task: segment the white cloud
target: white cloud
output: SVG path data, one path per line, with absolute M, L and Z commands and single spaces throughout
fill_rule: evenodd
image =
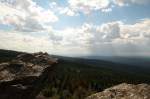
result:
M 112 6 L 116 5 L 123 6 L 134 4 L 142 5 L 147 4 L 149 4 L 150 2 L 150 0 L 87 0 L 89 1 L 85 0 L 68 0 L 69 6 L 66 10 L 66 8 L 64 8 L 65 12 L 64 14 L 69 15 L 76 15 L 73 13 L 77 13 L 82 12 L 85 14 L 89 14 L 93 11 L 96 11 L 101 10 L 103 12 L 108 12 L 112 11 Z M 73 14 L 67 14 L 67 12 L 69 13 L 69 12 Z
M 66 49 L 69 48 L 69 49 L 74 48 L 83 48 L 90 53 L 98 53 L 103 54 L 103 51 L 105 55 L 108 54 L 129 55 L 145 55 L 149 52 L 148 49 L 150 49 L 149 45 L 150 43 L 150 31 L 149 27 L 150 21 L 149 19 L 145 19 L 133 24 L 126 24 L 120 21 L 111 22 L 102 24 L 103 25 L 95 25 L 84 23 L 81 27 L 77 28 L 70 28 L 66 29 L 63 31 L 59 31 L 62 37 L 63 38 L 61 43 Z
M 150 0 L 88 0 L 90 1 L 82 0 L 70 0 L 68 1 L 69 5 L 69 9 L 70 9 L 76 13 L 81 12 L 86 13 L 84 14 L 89 14 L 93 11 L 100 10 L 103 12 L 108 12 L 112 11 L 112 6 L 117 5 L 121 6 L 133 4 L 139 4 L 143 5 L 141 4 L 146 4 L 150 3 Z
M 113 39 L 120 38 L 120 23 L 122 22 L 112 22 L 104 24 L 103 24 L 99 27 L 97 28 L 97 32 L 101 33 L 102 35 L 103 33 L 102 37 L 103 39 L 108 40 L 108 41 Z
M 61 44 L 65 46 L 73 46 L 71 47 L 76 46 L 86 46 L 86 43 L 89 42 L 90 39 L 92 35 L 91 35 L 90 31 L 90 27 L 89 26 L 91 25 L 87 24 L 85 24 L 80 28 L 67 28 L 63 30 L 59 31 L 57 31 L 62 37 L 63 38 Z
M 123 6 L 128 4 L 126 3 L 131 3 L 130 0 L 114 0 L 114 3 L 120 6 Z
M 124 24 L 123 22 L 119 21 L 112 22 L 101 24 L 103 25 L 96 25 L 84 23 L 81 27 L 71 28 L 67 28 L 63 30 L 59 31 L 55 31 L 56 34 L 62 37 L 62 43 L 63 45 L 68 44 L 72 46 L 77 46 L 73 44 L 77 44 L 79 46 L 89 46 L 95 44 L 110 43 L 114 43 L 119 41 L 119 43 L 127 43 L 129 42 L 134 44 L 141 39 L 143 39 L 143 40 L 150 37 L 150 28 L 149 30 L 150 21 L 149 19 L 145 19 L 133 24 Z M 144 41 L 143 41 L 146 45 L 148 43 Z
M 91 14 L 94 11 L 109 12 L 111 12 L 112 11 L 114 6 L 118 6 L 117 5 L 121 7 L 122 6 L 126 6 L 134 4 L 139 5 L 141 5 L 150 4 L 150 0 L 87 0 L 89 1 L 85 0 L 68 0 L 67 3 L 68 1 L 68 5 L 64 7 L 65 6 L 60 5 L 55 2 L 52 2 L 49 4 L 51 9 L 58 13 L 59 11 L 59 14 L 64 14 L 68 16 L 76 16 L 80 14 L 80 12 L 81 12 L 87 15 L 87 14 Z
M 75 11 L 81 11 L 86 14 L 89 14 L 91 11 L 96 10 L 104 9 L 108 7 L 110 2 L 108 1 L 110 0 L 88 0 L 90 1 L 82 0 L 69 0 L 68 3 L 69 3 L 69 7 Z
M 41 50 L 43 51 L 47 50 L 46 51 L 51 48 L 50 45 L 50 44 L 46 38 L 38 38 L 28 35 L 15 32 L 10 31 L 12 32 L 10 32 L 0 31 L 0 47 L 4 49 L 8 49 L 17 50 L 30 52 L 41 51 Z
M 121 30 L 121 33 L 124 35 L 122 36 L 128 38 L 137 37 L 144 36 L 146 38 L 150 37 L 147 35 L 150 35 L 150 27 L 149 29 L 150 23 L 150 19 L 143 19 L 145 20 L 141 20 L 141 21 L 134 24 L 129 25 L 123 24 L 120 26 Z
M 31 0 L 23 0 L 25 1 L 16 0 L 16 3 L 0 3 L 0 23 L 10 25 L 14 27 L 15 32 L 12 31 L 8 32 L 4 31 L 0 31 L 0 48 L 11 49 L 26 51 L 32 52 L 37 51 L 51 51 L 56 54 L 61 53 L 66 53 L 70 54 L 73 53 L 80 54 L 80 52 L 91 53 L 89 52 L 96 53 L 103 53 L 103 50 L 106 54 L 107 52 L 116 53 L 130 53 L 132 54 L 135 50 L 135 53 L 141 52 L 143 53 L 147 53 L 149 48 L 150 40 L 150 19 L 144 19 L 137 22 L 133 24 L 126 24 L 120 21 L 111 22 L 100 24 L 102 25 L 97 25 L 85 23 L 81 26 L 75 27 L 69 27 L 63 30 L 53 30 L 49 23 L 55 22 L 59 19 L 57 17 L 51 9 L 47 10 L 41 7 Z M 112 10 L 109 6 L 110 6 L 110 0 L 92 0 L 88 2 L 83 0 L 69 0 L 69 7 L 59 7 L 57 11 L 61 14 L 65 14 L 69 16 L 74 16 L 79 14 L 76 13 L 82 12 L 89 15 L 91 11 L 101 10 L 103 12 L 108 12 Z M 120 6 L 123 6 L 127 4 L 144 4 L 149 1 L 121 0 L 116 0 L 115 3 Z M 54 1 L 50 8 L 57 8 L 58 6 Z M 39 31 L 41 37 L 37 37 Z M 33 36 L 32 33 L 36 33 Z
M 63 8 L 63 7 L 59 9 L 59 13 L 61 14 L 65 14 L 69 16 L 76 16 L 77 14 L 71 9 L 67 7 Z
M 0 1 L 0 13 L 1 11 L 0 16 L 4 16 L 9 14 L 13 15 L 14 14 L 19 15 L 23 15 L 24 17 L 23 13 L 10 6 L 5 4 L 6 3 L 1 3 Z
M 39 50 L 46 51 L 50 52 L 49 51 L 54 54 L 83 54 L 80 52 L 84 52 L 84 54 L 92 53 L 95 54 L 99 54 L 97 53 L 104 54 L 120 54 L 118 55 L 124 54 L 131 55 L 137 53 L 135 54 L 140 54 L 142 55 L 148 53 L 148 49 L 150 49 L 149 45 L 150 43 L 150 28 L 149 30 L 150 20 L 148 19 L 144 19 L 134 24 L 126 24 L 120 21 L 111 22 L 102 24 L 103 25 L 96 25 L 85 23 L 82 26 L 74 28 L 69 27 L 63 30 L 57 30 L 49 29 L 49 31 L 38 34 L 34 32 L 32 32 L 36 34 L 30 34 L 14 32 L 7 32 L 1 31 L 0 34 L 0 48 L 11 49 L 27 51 L 41 51 Z
M 112 11 L 114 6 L 118 5 L 119 6 L 125 6 L 135 4 L 140 5 L 149 4 L 150 2 L 150 0 L 87 0 L 89 1 L 83 0 L 68 0 L 68 5 L 66 6 L 65 7 L 60 5 L 55 2 L 53 2 L 49 4 L 51 9 L 58 13 L 59 11 L 59 14 L 64 14 L 68 16 L 76 16 L 80 14 L 80 12 L 81 12 L 87 15 L 87 14 L 91 14 L 94 11 L 109 12 L 111 12 Z
M 79 7 L 79 8 L 85 7 L 89 7 L 91 9 L 96 9 L 94 10 L 98 9 L 105 8 L 109 5 L 109 0 L 91 0 L 87 1 L 83 0 L 69 0 L 69 4 L 73 7 L 75 8 Z M 85 8 L 83 8 L 83 9 L 84 9 Z
M 100 11 L 105 12 L 111 12 L 112 10 L 112 8 L 105 8 L 107 9 L 103 9 Z
M 150 3 L 150 0 L 114 0 L 114 3 L 120 6 L 128 5 L 133 4 L 137 4 L 141 5 Z
M 65 7 L 60 5 L 55 2 L 51 2 L 49 5 L 51 9 L 55 12 L 59 14 L 63 14 L 69 16 L 77 16 L 79 14 L 77 12 L 72 9 L 68 6 Z
M 38 5 L 34 2 L 31 0 L 22 0 L 24 1 L 16 0 L 12 0 L 10 4 L 8 1 L 1 2 L 3 1 L 0 2 L 0 13 L 1 17 L 0 18 L 0 22 L 2 22 L 4 24 L 12 25 L 16 30 L 21 31 L 33 31 L 37 30 L 35 31 L 41 30 L 39 31 L 43 30 L 46 23 L 55 22 L 58 20 L 57 16 L 50 10 L 46 10 Z
M 61 37 L 58 35 L 56 35 L 50 32 L 48 33 L 49 32 L 44 33 L 46 32 L 39 33 L 41 32 L 37 33 L 39 32 L 34 33 L 34 32 L 29 34 L 26 32 L 22 32 L 22 33 L 15 31 L 8 32 L 4 31 L 0 31 L 0 48 L 3 49 L 15 50 L 19 51 L 32 52 L 36 52 L 43 51 L 48 52 L 54 54 L 58 54 L 63 53 L 64 49 L 62 45 L 61 45 L 57 43 L 61 42 Z

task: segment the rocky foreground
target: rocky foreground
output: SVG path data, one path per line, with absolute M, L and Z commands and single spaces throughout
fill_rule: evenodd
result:
M 42 88 L 43 82 L 45 82 L 46 79 L 52 69 L 53 69 L 55 63 L 56 64 L 58 59 L 50 57 L 47 53 L 38 52 L 40 53 L 35 53 L 31 54 L 25 53 L 19 55 L 11 61 L 3 63 L 0 64 L 0 99 L 34 99 L 37 94 L 39 93 Z
M 118 85 L 104 90 L 103 92 L 100 92 L 90 96 L 87 98 L 85 99 L 150 99 L 150 85 L 146 84 L 140 84 L 136 85 L 123 83 L 123 84 Z

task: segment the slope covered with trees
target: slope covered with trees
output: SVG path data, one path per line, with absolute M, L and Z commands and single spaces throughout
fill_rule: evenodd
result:
M 144 83 L 150 83 L 150 76 L 147 74 L 144 75 L 135 73 L 130 71 L 129 72 L 125 71 L 121 70 L 123 71 L 116 70 L 112 68 L 105 67 L 101 67 L 94 65 L 89 64 L 85 64 L 85 62 L 78 62 L 78 59 L 73 59 L 73 61 L 60 59 L 58 64 L 56 68 L 54 69 L 53 73 L 49 74 L 50 76 L 54 76 L 50 79 L 48 79 L 48 80 L 45 84 L 45 88 L 42 90 L 41 95 L 42 93 L 45 97 L 49 97 L 51 99 L 83 99 L 88 96 L 94 93 L 99 92 L 105 89 L 106 88 L 122 83 L 129 83 L 133 84 Z

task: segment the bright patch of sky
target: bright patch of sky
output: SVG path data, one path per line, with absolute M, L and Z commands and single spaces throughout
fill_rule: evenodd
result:
M 141 56 L 150 55 L 150 27 L 150 0 L 0 0 L 0 49 L 6 49 L 24 51 L 30 52 L 41 51 L 46 51 L 52 54 L 67 55 L 74 55 L 78 56 L 87 55 L 103 55 L 133 56 L 137 55 Z

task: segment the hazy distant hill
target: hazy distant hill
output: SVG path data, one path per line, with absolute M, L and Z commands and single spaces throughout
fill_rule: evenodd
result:
M 127 56 L 129 57 L 125 56 L 87 56 L 83 58 L 92 59 L 102 60 L 109 61 L 119 63 L 126 64 L 139 67 L 143 67 L 150 68 L 150 64 L 149 66 L 150 62 L 150 57 L 138 56 Z

